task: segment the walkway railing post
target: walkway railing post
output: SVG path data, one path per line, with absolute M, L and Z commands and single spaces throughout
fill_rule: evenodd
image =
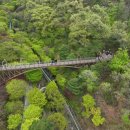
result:
M 12 66 L 7 64 L 7 61 L 5 65 L 5 61 L 2 61 L 2 64 L 0 68 L 0 71 L 15 70 L 27 69 L 36 68 L 45 68 L 53 66 L 65 66 L 63 65 L 67 66 L 70 65 L 70 66 L 78 64 L 80 65 L 81 64 L 88 64 L 92 63 L 92 64 L 100 61 L 95 57 L 94 56 L 91 60 L 90 58 L 88 59 L 81 59 L 81 57 L 79 58 L 74 59 L 76 60 L 70 59 L 72 60 L 62 60 L 58 62 L 53 63 L 51 62 L 47 63 L 47 62 L 42 64 L 40 61 L 36 63 L 32 64 L 28 63 L 21 65 L 23 64 L 19 65 L 12 65 Z M 105 57 L 102 61 L 111 59 L 112 57 L 113 56 L 109 56 Z

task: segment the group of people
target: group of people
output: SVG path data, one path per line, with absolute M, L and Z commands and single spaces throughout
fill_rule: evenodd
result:
M 107 51 L 103 50 L 103 53 L 107 55 L 112 55 L 112 53 L 110 49 Z
M 110 49 L 109 50 L 105 51 L 107 50 L 104 50 L 101 52 L 96 53 L 96 58 L 99 60 L 111 57 L 112 55 L 112 53 Z
M 56 63 L 58 61 L 56 59 L 52 59 L 51 63 Z

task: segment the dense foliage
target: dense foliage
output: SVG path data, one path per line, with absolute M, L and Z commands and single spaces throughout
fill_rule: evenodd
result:
M 123 71 L 125 64 L 126 66 L 129 62 L 129 56 L 127 52 L 127 50 L 125 50 L 119 49 L 116 53 L 110 64 L 111 69 L 115 71 Z
M 33 105 L 29 105 L 25 110 L 23 114 L 24 118 L 24 122 L 22 123 L 21 128 L 24 130 L 29 130 L 29 127 L 32 125 L 33 121 L 39 120 L 39 118 L 40 118 L 42 113 L 42 109 L 38 106 Z
M 0 0 L 0 64 L 6 67 L 6 64 L 15 65 L 24 64 L 29 64 L 43 62 L 57 62 L 61 60 L 71 59 L 86 58 L 90 59 L 100 54 L 102 54 L 103 50 L 110 51 L 113 57 L 110 61 L 102 61 L 92 65 L 78 66 L 74 66 L 70 68 L 61 67 L 53 67 L 47 68 L 48 75 L 55 79 L 48 84 L 43 77 L 43 73 L 40 69 L 34 70 L 30 70 L 19 78 L 24 78 L 33 86 L 46 86 L 45 94 L 41 92 L 38 88 L 34 88 L 28 92 L 28 85 L 25 81 L 17 79 L 13 79 L 6 84 L 6 89 L 9 96 L 8 100 L 4 108 L 10 121 L 8 122 L 5 117 L 1 113 L 0 129 L 4 130 L 7 121 L 11 130 L 17 128 L 21 122 L 19 117 L 15 117 L 14 115 L 20 114 L 23 116 L 21 128 L 25 130 L 40 128 L 53 130 L 53 128 L 60 129 L 65 129 L 66 125 L 63 115 L 65 107 L 66 100 L 72 108 L 82 129 L 92 129 L 92 122 L 95 126 L 94 129 L 107 130 L 130 130 L 129 121 L 130 89 L 130 67 L 129 63 L 130 47 L 130 0 Z M 27 108 L 23 110 L 24 99 L 26 99 L 26 95 L 29 102 Z M 52 127 L 48 128 L 49 126 L 48 120 L 51 116 L 52 120 Z M 43 114 L 43 119 L 48 118 L 46 117 L 49 113 L 50 115 L 47 120 L 41 120 L 42 112 L 47 114 Z M 59 111 L 63 113 L 60 116 L 53 112 Z M 4 73 L 0 72 L 2 78 Z M 12 76 L 7 74 L 5 72 L 6 76 Z M 14 117 L 10 117 L 12 113 Z M 57 122 L 53 122 L 55 118 Z M 62 94 L 67 97 L 64 98 Z M 101 116 L 103 112 L 103 117 Z M 15 123 L 15 118 L 17 118 Z
M 129 119 L 130 115 L 130 111 L 129 110 L 125 110 L 127 111 L 124 111 L 122 115 L 122 119 L 124 123 L 125 124 L 129 126 L 130 124 L 130 117 Z
M 54 130 L 54 128 L 53 124 L 49 121 L 45 119 L 42 119 L 38 121 L 34 121 L 32 125 L 30 126 L 29 130 L 37 130 L 35 129 L 40 130 Z
M 42 78 L 42 72 L 39 68 L 38 70 L 33 70 L 26 73 L 26 79 L 30 81 L 31 82 L 37 82 L 41 80 Z
M 20 114 L 16 114 L 14 115 L 10 115 L 8 119 L 8 129 L 11 130 L 15 129 L 19 126 L 22 121 L 22 118 Z
M 37 106 L 42 107 L 46 105 L 47 101 L 44 93 L 42 93 L 38 88 L 34 88 L 28 92 L 27 97 L 30 104 L 33 104 Z
M 96 127 L 97 126 L 98 126 L 104 123 L 105 119 L 106 118 L 101 117 L 101 110 L 100 109 L 95 107 L 95 103 L 96 104 L 94 99 L 91 95 L 87 94 L 88 95 L 83 96 L 83 105 L 85 108 L 85 112 L 83 112 L 83 116 L 86 116 L 84 117 L 89 118 L 90 116 L 94 116 L 92 117 L 92 121 Z
M 22 114 L 23 110 L 23 105 L 22 101 L 10 101 L 6 103 L 5 108 L 7 114 L 16 114 L 17 113 Z
M 25 81 L 21 80 L 14 79 L 10 81 L 6 86 L 6 88 L 9 95 L 10 93 L 10 99 L 18 99 L 24 96 L 25 94 L 26 88 L 28 85 Z
M 33 105 L 29 105 L 24 112 L 24 118 L 27 119 L 39 118 L 41 115 L 42 109 L 40 107 Z
M 49 109 L 53 110 L 57 110 L 58 111 L 63 109 L 64 108 L 65 100 L 60 93 L 56 84 L 54 81 L 51 81 L 47 86 L 45 93 L 47 100 L 47 105 Z
M 95 105 L 95 101 L 91 95 L 86 95 L 84 96 L 83 97 L 83 105 L 85 108 L 85 112 L 82 114 L 85 115 L 88 119 L 91 115 L 91 110 Z
M 67 126 L 67 121 L 64 116 L 60 113 L 55 113 L 51 115 L 48 117 L 48 120 L 54 124 L 55 128 L 55 129 L 60 130 L 64 130 Z

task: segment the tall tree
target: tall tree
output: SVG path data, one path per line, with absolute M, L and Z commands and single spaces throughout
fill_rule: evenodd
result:
M 68 82 L 68 87 L 67 87 L 73 94 L 78 95 L 82 94 L 83 92 L 83 87 L 80 83 L 79 79 L 77 78 L 72 78 L 74 79 L 70 79 Z
M 83 70 L 79 76 L 79 80 L 82 86 L 86 87 L 88 92 L 92 93 L 93 92 L 97 89 L 98 81 L 99 80 L 97 76 L 97 73 L 95 71 L 87 70 Z
M 125 50 L 119 49 L 116 53 L 114 57 L 110 63 L 110 68 L 114 71 L 120 72 L 124 70 L 124 66 L 128 64 L 129 60 L 129 56 L 127 50 Z
M 55 82 L 53 81 L 52 81 L 47 85 L 46 89 L 45 94 L 48 102 L 47 103 L 48 108 L 54 110 L 58 111 L 63 109 L 64 108 L 65 100 L 62 95 L 61 95 Z
M 83 96 L 83 105 L 85 108 L 85 112 L 83 112 L 83 115 L 88 118 L 90 117 L 92 113 L 91 114 L 91 110 L 95 105 L 96 104 L 94 99 L 91 95 L 87 94 L 88 95 Z
M 64 116 L 60 113 L 53 113 L 52 115 L 48 116 L 48 120 L 54 124 L 55 129 L 60 130 L 65 130 L 65 129 L 67 126 L 67 121 Z
M 41 117 L 42 109 L 38 106 L 32 105 L 30 105 L 25 109 L 24 114 L 24 118 L 27 119 L 31 119 L 40 118 Z
M 9 115 L 8 120 L 8 129 L 11 130 L 18 128 L 18 127 L 22 121 L 22 116 L 20 114 L 17 114 L 13 115 Z
M 19 114 L 17 113 L 22 114 L 23 112 L 23 102 L 21 101 L 10 101 L 8 102 L 7 102 L 5 106 L 5 110 L 7 114 Z
M 42 93 L 38 88 L 34 88 L 28 92 L 27 97 L 28 100 L 30 104 L 33 104 L 37 106 L 42 107 L 46 105 L 47 101 L 44 93 Z
M 34 121 L 30 127 L 29 130 L 54 130 L 54 125 L 51 123 L 53 122 L 51 122 L 46 119 L 42 119 L 38 121 Z
M 43 74 L 41 69 L 36 69 L 38 70 L 33 70 L 26 73 L 25 75 L 27 80 L 33 83 L 39 82 L 42 78 Z
M 6 89 L 8 93 L 9 95 L 10 93 L 10 99 L 18 99 L 24 96 L 25 94 L 26 89 L 28 86 L 28 85 L 25 81 L 16 79 L 11 80 L 8 84 L 7 82 Z

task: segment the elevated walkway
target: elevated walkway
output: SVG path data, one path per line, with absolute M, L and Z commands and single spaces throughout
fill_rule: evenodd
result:
M 26 64 L 12 65 L 8 64 L 1 66 L 0 67 L 0 71 L 6 71 L 19 70 L 32 69 L 41 68 L 56 67 L 64 67 L 78 65 L 86 65 L 84 64 L 89 65 L 94 64 L 98 62 L 103 61 L 109 60 L 113 57 L 112 56 L 108 56 L 104 58 L 100 58 L 92 57 L 94 58 L 81 59 L 67 60 L 63 60 L 55 62 L 50 62 L 46 63 L 48 62 L 43 63 L 41 62 L 37 63 L 33 63 L 29 64 L 31 63 Z
M 20 75 L 25 73 L 26 72 L 40 68 L 44 68 L 53 67 L 67 67 L 76 68 L 76 66 L 89 65 L 95 64 L 95 63 L 104 61 L 108 61 L 113 57 L 110 55 L 101 57 L 96 58 L 98 57 L 93 57 L 85 59 L 86 58 L 82 59 L 66 60 L 61 60 L 56 62 L 52 61 L 54 62 L 50 62 L 46 63 L 48 62 L 42 63 L 43 62 L 35 63 L 22 64 L 16 65 L 6 64 L 2 66 L 0 66 L 0 85 L 1 85 L 7 82 L 7 81 L 12 79 Z

